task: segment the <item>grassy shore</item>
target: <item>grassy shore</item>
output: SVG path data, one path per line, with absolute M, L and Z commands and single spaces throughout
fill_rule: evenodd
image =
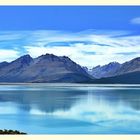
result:
M 5 130 L 0 130 L 0 134 L 13 134 L 11 135 L 16 134 L 26 134 L 26 133 L 15 130 L 11 130 L 3 129 Z

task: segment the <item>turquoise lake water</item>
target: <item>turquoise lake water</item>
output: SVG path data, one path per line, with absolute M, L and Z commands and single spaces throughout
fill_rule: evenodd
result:
M 68 84 L 18 84 L 12 85 L 0 85 L 0 129 L 14 129 L 19 130 L 25 132 L 29 134 L 140 134 L 140 85 L 108 85 Z

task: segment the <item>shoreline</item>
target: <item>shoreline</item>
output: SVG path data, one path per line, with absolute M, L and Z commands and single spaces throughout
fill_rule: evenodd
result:
M 103 87 L 113 86 L 117 86 L 115 87 L 123 86 L 121 87 L 126 86 L 130 86 L 135 87 L 140 86 L 140 84 L 101 84 L 87 83 L 16 83 L 2 82 L 4 83 L 0 83 L 0 87 L 2 85 L 32 85 L 30 86 L 37 85 L 52 86 L 59 86 L 57 87 L 61 86 L 66 87 L 68 86 L 69 87 L 73 86 L 78 87 L 79 86 L 88 87 L 92 87 L 96 86 L 100 87 L 105 86 Z

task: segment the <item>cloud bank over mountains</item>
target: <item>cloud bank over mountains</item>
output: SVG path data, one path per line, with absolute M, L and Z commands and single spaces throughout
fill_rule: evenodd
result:
M 140 39 L 140 35 L 134 33 L 130 31 L 126 31 L 102 30 L 89 30 L 78 32 L 71 32 L 52 30 L 38 30 L 34 31 L 1 31 L 0 34 L 0 61 L 11 61 L 22 55 L 26 54 L 30 54 L 32 57 L 36 57 L 42 55 L 42 54 L 51 53 L 58 56 L 65 56 L 63 55 L 70 57 L 72 60 L 81 65 L 84 66 L 92 67 L 100 64 L 101 65 L 107 64 L 111 61 L 116 61 L 122 63 L 136 57 L 139 57 L 140 51 L 140 44 L 139 46 Z

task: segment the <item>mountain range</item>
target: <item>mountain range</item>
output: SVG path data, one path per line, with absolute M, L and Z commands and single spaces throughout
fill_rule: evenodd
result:
M 108 77 L 115 76 L 116 72 L 120 69 L 121 66 L 122 65 L 117 62 L 112 62 L 106 65 L 101 66 L 99 65 L 95 67 L 93 67 L 93 68 L 89 70 L 87 69 L 86 71 L 91 75 L 97 79 Z
M 45 54 L 33 59 L 30 55 L 25 55 L 9 63 L 8 62 L 4 62 L 0 63 L 0 82 L 84 82 L 91 81 L 91 77 L 87 72 L 86 73 L 82 67 L 74 62 L 69 58 L 65 56 L 59 57 L 52 54 Z
M 99 66 L 101 65 L 91 68 L 93 69 L 87 70 L 86 70 L 89 74 L 96 78 L 93 83 L 113 83 L 111 84 L 115 83 L 128 84 L 139 84 L 140 82 L 140 57 L 136 57 L 138 58 L 135 58 L 122 64 L 121 64 L 117 62 L 112 62 L 106 65 L 102 66 Z
M 71 60 L 69 57 L 65 56 L 58 56 L 51 54 L 46 54 L 40 56 L 36 58 L 33 58 L 29 55 L 25 55 L 11 62 L 7 62 L 5 61 L 0 63 L 0 82 L 20 82 L 43 83 L 54 83 L 52 82 L 61 83 L 103 83 L 103 84 L 107 83 L 112 84 L 116 83 L 127 84 L 140 84 L 140 57 L 136 58 L 133 59 L 122 64 L 121 64 L 117 62 L 112 62 L 106 65 L 101 66 L 99 65 L 90 69 L 86 68 L 88 67 L 83 67 Z

